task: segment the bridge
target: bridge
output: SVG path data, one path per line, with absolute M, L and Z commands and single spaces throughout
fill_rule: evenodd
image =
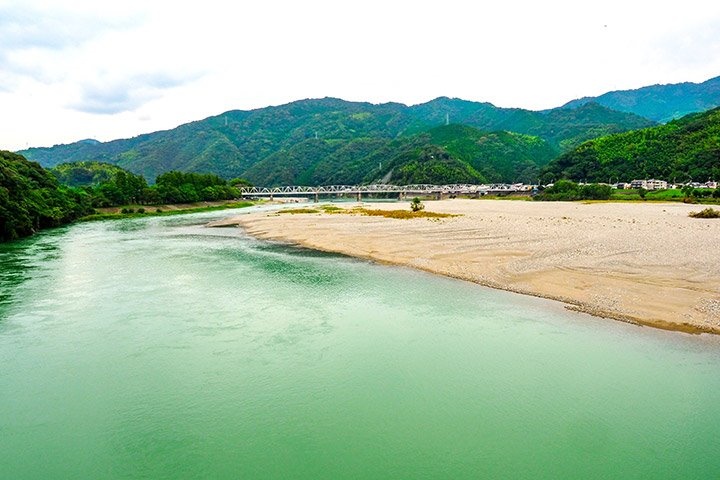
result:
M 355 196 L 360 202 L 363 195 L 380 194 L 397 194 L 400 200 L 409 195 L 434 196 L 439 197 L 455 195 L 469 195 L 480 196 L 490 194 L 505 194 L 532 191 L 532 186 L 520 184 L 499 184 L 485 185 L 463 184 L 434 185 L 428 184 L 399 185 L 383 184 L 372 184 L 370 185 L 346 185 L 312 186 L 255 187 L 241 187 L 240 189 L 243 197 L 268 197 L 272 199 L 276 196 L 296 196 L 313 197 L 317 203 L 319 196 Z

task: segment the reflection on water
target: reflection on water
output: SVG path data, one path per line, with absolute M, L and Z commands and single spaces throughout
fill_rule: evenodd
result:
M 16 293 L 20 288 L 23 282 L 32 276 L 42 276 L 41 267 L 59 259 L 60 254 L 59 245 L 67 229 L 55 229 L 53 230 L 45 231 L 33 237 L 13 242 L 0 243 L 0 323 L 3 318 L 4 310 L 11 304 Z
M 229 213 L 210 213 L 82 224 L 0 246 L 0 465 L 6 478 L 717 478 L 720 470 L 716 457 L 720 426 L 720 342 L 717 338 L 655 331 L 568 312 L 552 302 L 497 292 L 454 280 L 250 239 L 238 229 L 206 229 L 201 224 Z

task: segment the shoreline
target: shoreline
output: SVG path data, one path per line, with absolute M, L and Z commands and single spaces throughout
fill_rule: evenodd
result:
M 427 210 L 460 216 L 441 220 L 415 219 L 404 220 L 333 213 L 282 215 L 272 212 L 252 213 L 215 222 L 214 226 L 238 226 L 254 237 L 332 253 L 338 253 L 384 264 L 408 267 L 471 282 L 487 287 L 562 302 L 568 309 L 637 325 L 695 334 L 705 333 L 720 334 L 720 246 L 720 222 L 688 218 L 687 214 L 698 206 L 681 204 L 633 204 L 558 202 L 522 202 L 454 199 L 427 202 Z M 407 209 L 406 203 L 364 204 L 366 208 L 390 210 Z M 332 204 L 345 210 L 358 204 Z

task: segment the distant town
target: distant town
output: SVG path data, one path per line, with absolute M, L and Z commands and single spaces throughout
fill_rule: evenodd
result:
M 642 189 L 650 191 L 656 190 L 677 189 L 681 189 L 687 187 L 691 187 L 695 189 L 717 189 L 720 184 L 719 182 L 712 180 L 705 182 L 670 183 L 664 180 L 654 179 L 636 179 L 629 182 L 620 182 L 612 183 L 596 182 L 601 185 L 608 185 L 614 189 L 622 190 L 637 189 Z M 546 185 L 515 183 L 516 184 L 503 184 L 481 185 L 479 187 L 488 191 L 500 191 L 515 192 L 532 191 L 541 188 L 547 188 L 553 186 L 553 182 Z M 578 182 L 579 185 L 585 185 L 590 184 L 585 182 Z

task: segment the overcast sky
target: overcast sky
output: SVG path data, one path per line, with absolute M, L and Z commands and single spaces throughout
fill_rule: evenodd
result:
M 105 141 L 168 128 L 233 109 L 253 109 L 308 98 L 331 96 L 353 101 L 419 103 L 443 96 L 490 102 L 498 106 L 543 109 L 559 106 L 571 99 L 660 83 L 699 82 L 720 75 L 720 3 L 704 0 L 664 1 L 570 1 L 504 0 L 500 2 L 367 0 L 363 2 L 259 0 L 251 2 L 125 0 L 121 2 L 0 0 L 0 149 L 14 150 L 94 138 Z

